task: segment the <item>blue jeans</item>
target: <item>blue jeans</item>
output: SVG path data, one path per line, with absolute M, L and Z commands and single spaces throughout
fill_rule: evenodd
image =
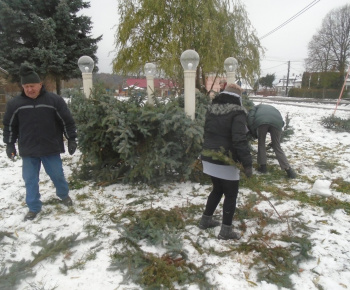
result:
M 35 212 L 41 212 L 42 202 L 40 201 L 39 184 L 39 174 L 42 163 L 45 170 L 53 182 L 56 189 L 56 194 L 59 198 L 64 199 L 68 197 L 69 190 L 68 185 L 63 172 L 62 161 L 59 154 L 55 155 L 39 157 L 22 157 L 23 164 L 22 169 L 22 176 L 24 180 L 26 189 L 26 202 L 28 206 L 30 211 Z

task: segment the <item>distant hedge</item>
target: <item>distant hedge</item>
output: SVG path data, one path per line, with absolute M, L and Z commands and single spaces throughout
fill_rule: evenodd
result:
M 293 88 L 289 90 L 288 95 L 288 96 L 293 97 L 309 98 L 326 99 L 338 99 L 341 90 L 333 89 L 317 89 L 297 88 Z M 343 97 L 350 97 L 350 91 L 344 91 L 343 93 Z

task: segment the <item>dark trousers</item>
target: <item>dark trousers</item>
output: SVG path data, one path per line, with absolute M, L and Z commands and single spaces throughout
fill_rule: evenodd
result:
M 258 127 L 258 152 L 257 161 L 259 165 L 266 165 L 267 163 L 266 144 L 266 137 L 267 133 L 270 133 L 272 145 L 273 151 L 274 149 L 275 154 L 280 166 L 282 170 L 288 169 L 290 166 L 284 152 L 281 147 L 280 143 L 281 135 L 281 131 L 271 125 L 265 124 Z
M 232 225 L 233 216 L 235 212 L 236 206 L 236 201 L 238 193 L 239 185 L 239 180 L 225 180 L 215 177 L 211 177 L 212 183 L 213 183 L 213 187 L 212 191 L 209 195 L 207 201 L 206 207 L 204 213 L 204 215 L 208 216 L 212 216 L 221 199 L 223 195 L 225 196 L 223 206 L 222 223 L 226 225 Z

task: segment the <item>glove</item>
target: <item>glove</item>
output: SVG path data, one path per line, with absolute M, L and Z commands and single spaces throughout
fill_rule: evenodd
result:
M 8 143 L 6 149 L 6 151 L 8 158 L 13 159 L 16 155 L 16 149 L 15 144 L 11 143 Z
M 69 140 L 68 141 L 68 151 L 70 155 L 73 155 L 75 153 L 77 146 L 77 144 L 75 140 L 73 139 Z
M 252 176 L 252 167 L 246 167 L 244 168 L 244 172 L 246 176 L 247 178 L 248 176 L 248 178 Z

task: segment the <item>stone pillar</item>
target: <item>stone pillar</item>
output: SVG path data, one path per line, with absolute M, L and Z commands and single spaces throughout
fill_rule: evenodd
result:
M 193 121 L 195 118 L 195 83 L 196 71 L 192 71 L 188 70 L 189 71 L 184 71 L 184 98 L 185 112 Z
M 91 91 L 93 86 L 92 77 L 92 73 L 82 73 L 83 83 L 83 88 L 85 96 L 88 98 L 91 96 Z

